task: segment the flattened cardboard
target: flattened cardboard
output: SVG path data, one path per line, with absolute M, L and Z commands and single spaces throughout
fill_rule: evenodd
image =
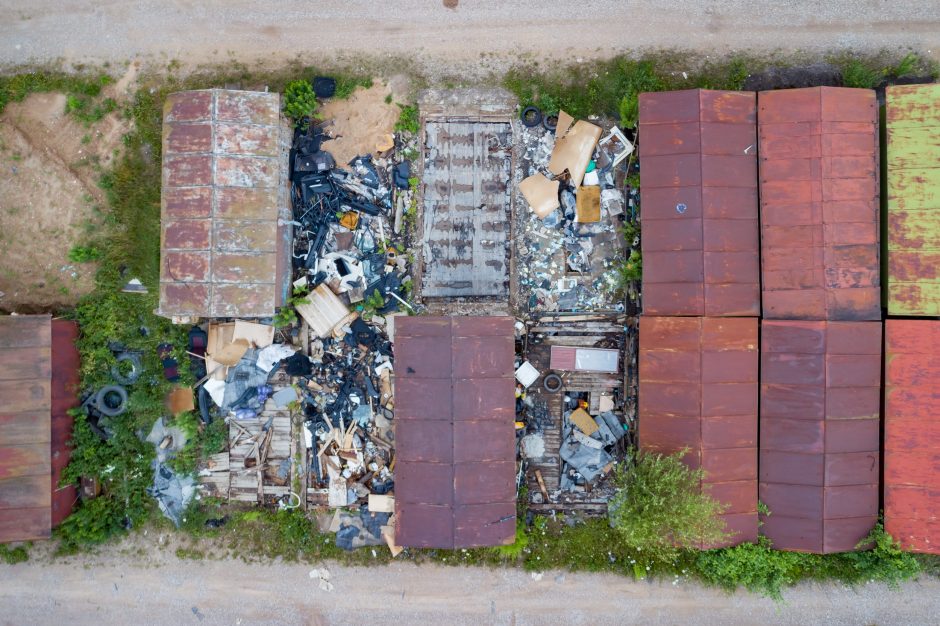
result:
M 273 344 L 275 328 L 272 326 L 256 323 L 237 320 L 234 324 L 233 340 L 244 339 L 257 348 L 263 348 Z
M 533 211 L 539 218 L 543 218 L 550 214 L 560 206 L 558 195 L 559 181 L 552 181 L 539 172 L 521 181 L 519 188 L 525 198 L 530 205 Z
M 187 411 L 191 411 L 195 409 L 193 388 L 176 386 L 168 393 L 165 399 L 165 403 L 168 410 L 175 416 Z
M 212 356 L 218 352 L 226 345 L 232 341 L 234 334 L 234 323 L 224 323 L 222 324 L 209 324 L 207 333 L 206 362 L 207 372 L 209 372 L 212 379 L 224 381 L 227 376 L 227 367 L 222 364 Z
M 584 409 L 578 408 L 569 416 L 569 420 L 586 435 L 590 436 L 599 429 L 595 421 Z
M 249 348 L 249 341 L 245 339 L 236 339 L 221 348 L 217 353 L 213 355 L 213 359 L 222 365 L 230 367 L 236 365 Z
M 394 496 L 378 494 L 369 494 L 368 499 L 368 508 L 371 513 L 394 513 Z
M 583 186 L 578 189 L 576 197 L 576 221 L 579 223 L 595 223 L 600 221 L 600 187 L 596 186 Z
M 572 184 L 576 187 L 581 185 L 584 175 L 602 131 L 600 127 L 582 120 L 577 121 L 570 129 L 562 123 L 569 124 L 573 118 L 562 111 L 559 115 L 558 124 L 556 128 L 556 143 L 548 167 L 553 174 L 559 175 L 567 170 L 571 178 Z

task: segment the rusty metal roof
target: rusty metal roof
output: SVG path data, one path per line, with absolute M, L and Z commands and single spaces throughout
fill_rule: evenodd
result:
M 778 549 L 823 553 L 851 551 L 869 532 L 877 521 L 879 501 L 880 395 L 882 322 L 794 321 L 763 320 L 762 327 L 761 360 L 760 499 L 772 513 L 763 519 L 762 531 Z
M 428 119 L 425 125 L 424 161 L 422 178 L 423 190 L 422 232 L 426 251 L 422 258 L 421 292 L 424 297 L 456 297 L 463 296 L 506 297 L 509 289 L 508 261 L 509 203 L 507 191 L 511 177 L 511 157 L 512 129 L 510 123 L 463 118 Z
M 3 401 L 0 405 L 0 543 L 48 538 L 51 533 L 51 419 L 51 371 L 52 338 L 49 315 L 0 316 L 0 397 Z
M 886 530 L 908 550 L 927 553 L 940 554 L 940 400 L 934 388 L 938 369 L 937 355 L 940 351 L 940 320 L 886 320 L 884 480 L 884 509 Z
M 396 403 L 395 435 L 396 445 L 396 544 L 407 547 L 462 548 L 513 543 L 515 532 L 515 473 L 514 320 L 510 317 L 421 317 L 398 317 L 395 329 Z
M 279 114 L 280 101 L 278 93 L 213 90 L 172 93 L 165 102 L 163 134 L 162 236 L 159 314 L 168 317 L 260 317 L 272 315 L 283 294 L 289 276 L 288 251 L 289 227 L 278 225 L 279 211 L 287 215 L 287 165 L 290 131 Z
M 750 92 L 694 90 L 640 94 L 639 134 L 640 139 L 643 275 L 643 310 L 648 315 L 756 316 L 760 314 L 756 114 L 755 95 Z
M 759 135 L 763 303 L 764 318 L 780 319 L 881 320 L 879 269 L 879 187 L 877 105 L 873 90 L 821 87 L 760 92 L 758 128 Z
M 734 533 L 726 545 L 757 540 L 758 320 L 754 318 L 644 317 L 640 320 L 639 389 L 639 443 L 644 449 L 671 454 L 686 447 L 690 449 L 684 460 L 692 467 L 706 470 L 703 485 L 714 497 L 728 506 L 723 516 L 729 532 Z
M 73 485 L 59 487 L 62 474 L 71 457 L 69 443 L 72 437 L 73 419 L 68 411 L 79 406 L 78 389 L 79 383 L 80 357 L 76 344 L 79 334 L 78 324 L 72 320 L 54 319 L 51 323 L 52 356 L 51 373 L 51 476 L 52 501 L 51 522 L 53 528 L 57 527 L 72 511 L 78 497 L 77 487 Z
M 940 316 L 940 215 L 940 84 L 891 86 L 886 89 L 887 160 L 887 180 L 888 250 L 888 313 L 894 315 Z

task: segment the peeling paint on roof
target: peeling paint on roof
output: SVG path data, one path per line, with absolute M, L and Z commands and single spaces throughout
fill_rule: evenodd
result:
M 880 320 L 879 215 L 879 187 L 877 105 L 873 90 L 822 87 L 761 92 L 758 97 L 763 303 L 763 317 L 771 319 L 854 320 Z
M 168 317 L 260 317 L 274 315 L 275 307 L 283 301 L 289 265 L 283 258 L 288 252 L 289 227 L 278 225 L 278 215 L 289 216 L 286 193 L 289 128 L 279 115 L 280 99 L 276 93 L 217 90 L 179 92 L 169 96 L 164 106 L 161 270 L 159 314 Z
M 940 186 L 940 84 L 891 86 L 886 89 L 887 170 L 888 312 L 892 315 L 911 315 L 940 316 Z

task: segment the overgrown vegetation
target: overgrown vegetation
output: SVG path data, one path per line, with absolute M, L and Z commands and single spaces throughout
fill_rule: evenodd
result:
M 0 561 L 6 564 L 11 565 L 28 561 L 29 559 L 29 548 L 31 544 L 20 545 L 15 547 L 12 547 L 6 544 L 0 544 Z
M 301 304 L 308 304 L 309 300 L 307 297 L 310 289 L 306 286 L 295 286 L 292 291 L 292 295 L 288 299 L 287 303 L 278 310 L 271 323 L 277 328 L 287 326 L 297 321 L 296 305 Z
M 94 246 L 86 246 L 76 245 L 71 248 L 68 254 L 68 259 L 73 262 L 78 263 L 83 263 L 96 261 L 103 257 L 101 250 Z
M 401 109 L 399 118 L 394 127 L 395 132 L 416 134 L 419 130 L 419 111 L 417 105 L 404 105 L 398 104 L 399 108 Z
M 688 453 L 687 449 L 671 455 L 663 455 L 639 451 L 633 464 L 620 464 L 615 471 L 614 480 L 618 490 L 609 503 L 609 517 L 612 525 L 623 537 L 626 544 L 659 560 L 674 560 L 681 550 L 716 544 L 728 538 L 720 515 L 723 509 L 721 504 L 701 489 L 704 471 L 700 469 L 690 469 L 681 459 Z
M 317 106 L 317 100 L 312 86 L 310 82 L 306 80 L 296 80 L 289 83 L 286 87 L 284 93 L 284 113 L 296 123 L 301 123 L 303 119 L 308 119 L 314 116 Z

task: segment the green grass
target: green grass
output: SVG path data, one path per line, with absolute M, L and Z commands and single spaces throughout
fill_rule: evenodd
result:
M 29 549 L 32 545 L 28 543 L 16 547 L 12 547 L 6 544 L 0 544 L 0 561 L 8 565 L 13 565 L 19 563 L 25 562 L 29 560 Z
M 403 105 L 399 104 L 400 112 L 400 116 L 394 127 L 395 132 L 404 133 L 417 134 L 419 130 L 419 111 L 417 105 Z

